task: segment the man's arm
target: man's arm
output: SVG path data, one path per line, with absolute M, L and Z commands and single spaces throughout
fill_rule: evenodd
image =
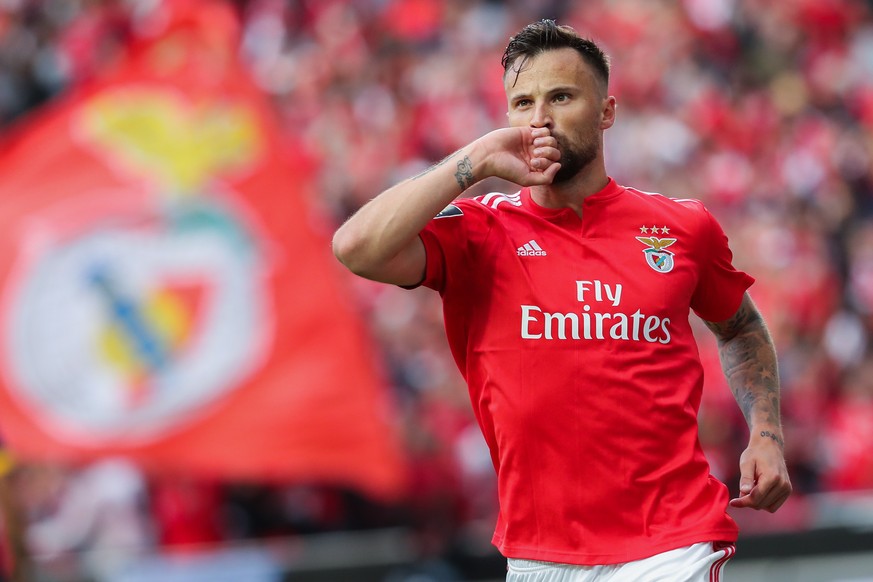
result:
M 560 166 L 556 140 L 545 127 L 536 129 L 517 127 L 496 130 L 471 143 L 420 174 L 388 189 L 366 204 L 337 230 L 333 240 L 333 251 L 337 258 L 354 273 L 373 280 L 400 285 L 413 285 L 421 282 L 424 275 L 426 257 L 423 244 L 418 236 L 430 220 L 460 194 L 475 183 L 490 176 L 497 176 L 523 186 L 551 183 Z
M 747 292 L 734 316 L 722 322 L 705 322 L 717 337 L 722 368 L 735 398 L 743 413 L 750 429 L 750 442 L 740 458 L 740 497 L 730 501 L 733 507 L 749 507 L 775 512 L 788 498 L 792 490 L 784 458 L 784 444 L 780 416 L 780 402 L 778 368 L 774 345 L 761 315 Z

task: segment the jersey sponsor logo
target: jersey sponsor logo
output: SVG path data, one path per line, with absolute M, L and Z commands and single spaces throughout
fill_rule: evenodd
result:
M 518 256 L 547 256 L 547 252 L 543 249 L 540 246 L 535 240 L 531 239 L 529 242 L 517 248 L 517 252 Z
M 462 216 L 463 212 L 459 207 L 453 204 L 451 204 L 446 207 L 433 218 L 438 219 L 451 217 Z
M 495 209 L 501 204 L 506 203 L 516 207 L 521 207 L 522 204 L 520 192 L 508 195 L 501 193 L 491 193 L 474 198 L 476 201 L 485 206 Z
M 642 309 L 622 308 L 622 295 L 623 287 L 621 283 L 609 283 L 598 280 L 575 281 L 575 297 L 580 307 L 571 311 L 557 312 L 546 309 L 538 305 L 520 305 L 521 317 L 521 339 L 534 341 L 615 340 L 663 344 L 671 344 L 670 318 L 644 313 Z
M 661 273 L 667 273 L 673 270 L 674 266 L 674 253 L 665 249 L 677 242 L 677 238 L 661 238 L 653 236 L 639 236 L 635 238 L 647 247 L 643 250 L 646 262 L 655 271 Z M 665 226 L 661 228 L 655 227 L 648 228 L 644 226 L 640 229 L 644 234 L 650 231 L 655 234 L 661 233 L 665 234 L 669 233 L 669 228 Z

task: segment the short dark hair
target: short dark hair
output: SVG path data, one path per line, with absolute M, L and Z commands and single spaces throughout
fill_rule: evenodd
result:
M 582 57 L 594 70 L 599 79 L 608 87 L 610 67 L 608 57 L 594 41 L 580 36 L 572 27 L 565 25 L 558 25 L 552 18 L 529 24 L 511 38 L 504 52 L 501 63 L 504 69 L 504 77 L 519 59 L 523 59 L 514 70 L 518 74 L 527 60 L 544 52 L 564 48 L 571 48 L 577 51 Z

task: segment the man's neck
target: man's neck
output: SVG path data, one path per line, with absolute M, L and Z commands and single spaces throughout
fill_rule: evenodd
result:
M 600 167 L 593 171 L 587 168 L 569 180 L 558 184 L 531 187 L 531 198 L 539 205 L 546 208 L 572 208 L 581 218 L 584 199 L 602 190 L 608 184 L 609 179 L 604 167 Z

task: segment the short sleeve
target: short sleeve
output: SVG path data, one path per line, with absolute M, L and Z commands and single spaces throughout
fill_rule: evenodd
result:
M 461 199 L 448 206 L 426 225 L 419 235 L 426 251 L 426 266 L 424 278 L 419 284 L 408 288 L 424 286 L 444 294 L 451 275 L 450 271 L 463 271 L 470 260 L 470 247 L 480 238 L 475 234 L 484 227 L 482 209 L 472 199 Z
M 741 303 L 745 291 L 754 283 L 755 279 L 744 272 L 737 270 L 732 263 L 733 256 L 725 233 L 713 216 L 704 208 L 703 232 L 701 238 L 703 243 L 701 259 L 699 280 L 691 301 L 691 307 L 698 316 L 707 321 L 716 322 L 724 321 L 735 314 Z
M 432 228 L 426 227 L 419 235 L 424 245 L 426 254 L 426 265 L 425 276 L 420 285 L 430 288 L 442 293 L 445 283 L 445 255 L 437 232 Z M 433 224 L 432 220 L 429 227 Z

